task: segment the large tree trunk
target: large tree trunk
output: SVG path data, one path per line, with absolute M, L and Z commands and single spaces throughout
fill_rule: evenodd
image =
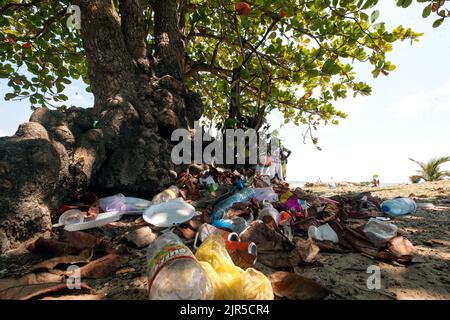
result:
M 28 122 L 22 125 L 14 136 L 0 138 L 0 249 L 2 253 L 34 235 L 51 227 L 50 211 L 85 191 L 92 190 L 101 195 L 121 192 L 125 194 L 149 197 L 175 181 L 177 168 L 172 164 L 170 136 L 173 130 L 179 128 L 192 128 L 194 121 L 199 119 L 203 111 L 200 98 L 188 90 L 182 82 L 178 27 L 177 0 L 154 1 L 155 36 L 166 39 L 165 33 L 169 38 L 169 43 L 157 42 L 156 57 L 156 70 L 148 58 L 146 44 L 147 32 L 140 0 L 121 0 L 118 14 L 112 0 L 78 0 L 72 2 L 80 6 L 82 14 L 81 34 L 87 56 L 90 83 L 95 99 L 94 107 L 90 109 L 72 108 L 65 113 L 43 109 L 35 111 Z

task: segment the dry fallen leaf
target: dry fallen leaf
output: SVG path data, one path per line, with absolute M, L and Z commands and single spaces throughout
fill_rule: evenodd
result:
M 91 278 L 98 279 L 107 277 L 115 274 L 116 271 L 124 264 L 128 261 L 128 256 L 123 256 L 116 254 L 108 254 L 108 255 L 93 261 L 84 266 L 79 269 L 81 279 L 82 278 Z M 68 272 L 66 275 L 70 275 Z
M 47 260 L 44 261 L 33 266 L 29 269 L 29 271 L 33 271 L 41 269 L 46 269 L 50 271 L 51 271 L 57 266 L 61 264 L 68 265 L 72 264 L 85 263 L 89 262 L 92 257 L 93 253 L 92 250 L 85 250 L 81 252 L 79 256 L 67 256 L 57 257 Z
M 35 297 L 46 295 L 52 293 L 70 290 L 72 293 L 74 289 L 69 289 L 66 283 L 44 283 L 42 284 L 36 284 L 13 287 L 0 291 L 0 299 L 13 300 L 28 300 Z M 80 290 L 91 290 L 91 288 L 85 283 L 80 283 Z
M 66 255 L 70 255 L 75 253 L 79 250 L 73 246 L 71 244 L 51 239 L 46 239 L 41 237 L 34 242 L 28 249 L 33 252 L 36 252 L 48 254 L 55 256 Z
M 39 300 L 102 300 L 106 297 L 105 296 L 104 294 L 95 294 L 93 295 L 88 294 L 84 295 L 68 295 L 56 297 L 46 297 Z
M 8 288 L 26 285 L 45 283 L 56 283 L 64 281 L 64 276 L 44 272 L 44 273 L 35 274 L 33 273 L 28 274 L 20 278 L 12 278 L 0 279 L 0 291 L 4 290 Z
M 333 292 L 310 279 L 294 273 L 286 272 L 276 272 L 268 276 L 272 286 L 275 295 L 281 298 L 286 298 L 292 300 L 314 300 L 323 299 L 331 294 Z
M 397 258 L 413 257 L 411 256 L 413 256 L 415 252 L 415 248 L 411 242 L 407 239 L 406 238 L 401 236 L 399 236 L 392 238 L 388 243 L 388 251 L 392 254 Z
M 295 252 L 296 250 L 303 261 L 308 263 L 313 262 L 320 250 L 319 248 L 312 239 L 302 240 L 304 239 L 297 238 L 293 241 L 296 246 Z

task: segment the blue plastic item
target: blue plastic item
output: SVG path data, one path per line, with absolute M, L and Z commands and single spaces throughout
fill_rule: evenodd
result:
M 381 207 L 383 211 L 386 215 L 395 217 L 396 216 L 401 216 L 413 213 L 416 211 L 417 207 L 416 202 L 413 200 L 409 198 L 397 198 L 395 199 L 387 200 L 382 203 Z
M 233 206 L 234 203 L 247 201 L 256 196 L 254 189 L 250 188 L 245 188 L 240 191 L 234 194 L 226 199 L 223 200 L 216 205 L 211 213 L 212 221 L 212 225 L 216 226 L 214 222 L 222 219 L 229 208 Z

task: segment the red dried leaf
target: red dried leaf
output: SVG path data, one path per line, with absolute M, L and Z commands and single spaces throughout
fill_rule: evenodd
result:
M 294 300 L 314 300 L 323 299 L 333 293 L 332 291 L 322 286 L 314 281 L 310 279 L 294 273 L 286 272 L 277 272 L 270 275 L 269 276 L 272 286 L 275 295 L 279 297 Z
M 80 274 L 81 278 L 91 278 L 98 279 L 107 277 L 116 274 L 114 273 L 128 261 L 128 256 L 123 256 L 115 254 L 109 254 L 99 259 L 95 260 L 80 268 Z
M 43 284 L 38 284 L 26 285 L 9 288 L 0 292 L 0 299 L 19 300 L 28 300 L 37 297 L 47 295 L 53 293 L 65 291 L 69 291 L 73 292 L 74 290 L 68 288 L 66 283 L 45 283 Z M 85 283 L 80 283 L 80 290 L 91 290 L 91 288 Z

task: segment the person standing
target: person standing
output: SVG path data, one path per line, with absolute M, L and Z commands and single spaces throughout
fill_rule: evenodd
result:
M 281 156 L 282 170 L 283 180 L 286 180 L 287 174 L 287 165 L 288 159 L 291 154 L 291 151 L 283 146 L 281 144 Z

